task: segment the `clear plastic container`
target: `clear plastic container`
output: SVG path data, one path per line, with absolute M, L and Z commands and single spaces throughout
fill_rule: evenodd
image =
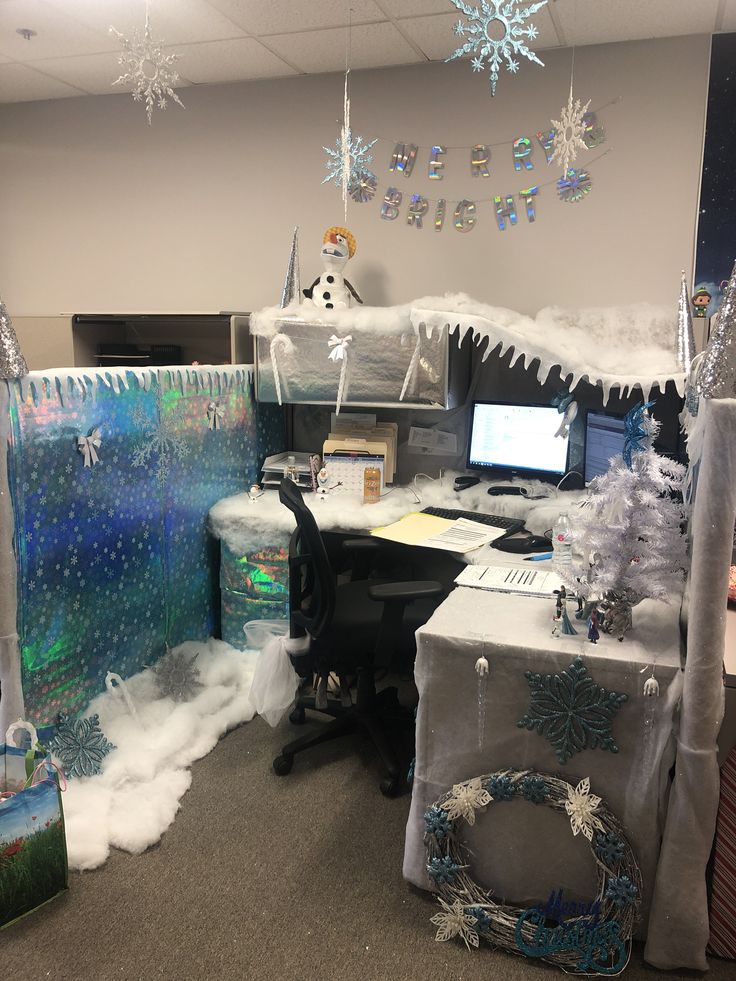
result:
M 554 561 L 559 569 L 571 568 L 572 562 L 572 549 L 573 541 L 568 512 L 562 512 L 558 517 L 553 527 L 552 535 L 553 555 Z

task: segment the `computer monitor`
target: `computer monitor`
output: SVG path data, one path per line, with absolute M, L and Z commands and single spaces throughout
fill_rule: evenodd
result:
M 529 405 L 482 401 L 475 401 L 472 408 L 467 468 L 483 470 L 503 479 L 517 476 L 558 481 L 567 473 L 568 440 L 555 436 L 562 419 L 557 409 L 548 405 Z
M 592 411 L 588 411 L 586 419 L 584 472 L 584 478 L 586 487 L 593 478 L 607 472 L 611 458 L 622 453 L 624 446 L 624 421 L 623 417 Z

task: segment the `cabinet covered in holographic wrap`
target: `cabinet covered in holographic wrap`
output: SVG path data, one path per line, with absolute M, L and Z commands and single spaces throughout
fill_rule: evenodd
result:
M 265 406 L 258 418 L 249 367 L 153 369 L 74 372 L 35 372 L 11 386 L 12 445 L 8 456 L 18 565 L 18 632 L 20 640 L 22 684 L 27 718 L 41 724 L 54 721 L 59 711 L 78 712 L 103 688 L 107 670 L 128 676 L 155 662 L 167 647 L 189 640 L 202 640 L 219 631 L 218 547 L 206 530 L 207 511 L 221 497 L 241 491 L 258 475 L 263 456 L 283 446 L 280 414 Z

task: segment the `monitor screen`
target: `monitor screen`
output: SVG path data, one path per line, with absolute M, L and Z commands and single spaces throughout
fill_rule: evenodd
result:
M 624 418 L 595 412 L 588 412 L 586 420 L 585 449 L 584 478 L 586 486 L 595 477 L 606 473 L 609 468 L 609 462 L 611 458 L 622 453 L 624 446 Z
M 556 407 L 486 402 L 474 402 L 472 415 L 468 457 L 468 468 L 489 468 L 504 476 L 532 476 L 552 478 L 561 478 L 567 471 L 568 440 L 555 436 L 562 419 Z

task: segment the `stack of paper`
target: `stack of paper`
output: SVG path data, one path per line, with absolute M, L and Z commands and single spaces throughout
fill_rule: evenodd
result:
M 387 526 L 372 530 L 371 535 L 404 544 L 445 550 L 460 553 L 464 553 L 480 547 L 505 534 L 505 529 L 500 528 L 462 518 L 455 521 L 423 513 L 412 513 Z
M 385 444 L 385 449 L 373 451 L 384 456 L 384 483 L 389 484 L 393 483 L 396 469 L 398 430 L 398 423 L 377 422 L 375 413 L 342 413 L 338 416 L 333 412 L 328 442 L 334 442 L 362 440 L 376 447 L 379 444 Z M 323 452 L 328 452 L 325 448 Z
M 521 593 L 532 596 L 549 597 L 560 587 L 559 577 L 551 572 L 542 571 L 536 568 L 510 568 L 498 566 L 488 566 L 472 565 L 466 567 L 454 581 L 458 585 L 509 593 Z
M 312 489 L 312 483 L 310 467 L 310 453 L 284 452 L 267 457 L 262 468 L 262 484 L 265 488 L 278 486 L 285 475 L 289 462 L 289 458 L 293 458 L 298 476 L 297 483 L 300 488 L 307 489 Z

